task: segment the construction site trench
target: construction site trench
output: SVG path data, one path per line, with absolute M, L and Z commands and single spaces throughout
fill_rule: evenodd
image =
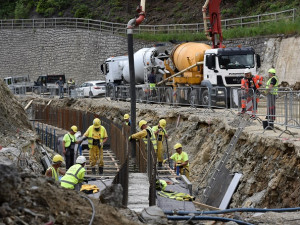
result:
M 52 220 L 57 224 L 87 224 L 91 216 L 91 208 L 88 202 L 70 190 L 64 190 L 51 180 L 41 176 L 42 168 L 37 160 L 39 152 L 38 145 L 34 145 L 39 138 L 33 129 L 24 108 L 32 99 L 35 104 L 46 105 L 50 100 L 37 97 L 15 97 L 1 84 L 0 93 L 3 100 L 0 104 L 1 110 L 1 130 L 0 134 L 1 142 L 0 158 L 1 168 L 1 185 L 2 191 L 0 195 L 1 204 L 0 211 L 0 223 L 9 224 L 45 224 Z M 290 208 L 299 206 L 300 202 L 299 158 L 300 142 L 299 133 L 294 136 L 283 135 L 279 138 L 277 133 L 273 131 L 263 132 L 262 125 L 257 121 L 249 120 L 241 133 L 233 150 L 226 164 L 226 168 L 232 173 L 239 172 L 242 176 L 229 204 L 228 208 Z M 204 109 L 197 109 L 186 107 L 174 107 L 158 105 L 137 104 L 137 121 L 144 119 L 152 126 L 156 125 L 160 119 L 164 118 L 167 122 L 168 140 L 169 150 L 177 142 L 182 143 L 184 151 L 188 152 L 190 164 L 190 179 L 193 185 L 193 193 L 200 202 L 203 193 L 221 160 L 241 121 L 241 117 L 228 111 L 220 110 L 211 111 Z M 123 115 L 130 112 L 130 103 L 103 98 L 99 99 L 80 99 L 76 100 L 67 98 L 62 100 L 54 99 L 50 102 L 52 107 L 65 108 L 90 112 L 105 117 L 117 124 L 123 124 Z M 127 209 L 118 209 L 93 200 L 96 207 L 96 215 L 94 224 L 130 224 L 139 223 L 137 214 Z M 296 213 L 275 213 L 271 212 L 258 215 L 241 213 L 236 216 L 254 224 L 300 224 L 300 216 Z M 20 158 L 23 149 L 34 154 L 24 153 L 23 159 L 27 160 L 24 164 Z

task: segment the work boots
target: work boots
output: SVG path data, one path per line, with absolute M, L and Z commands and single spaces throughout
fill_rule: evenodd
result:
M 96 168 L 92 168 L 92 175 L 96 175 Z
M 103 167 L 99 167 L 99 175 L 103 175 Z

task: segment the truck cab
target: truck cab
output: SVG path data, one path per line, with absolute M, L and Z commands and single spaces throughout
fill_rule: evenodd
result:
M 208 81 L 212 86 L 239 87 L 241 84 L 241 80 L 244 76 L 244 69 L 249 68 L 252 74 L 256 74 L 257 70 L 260 66 L 260 59 L 259 55 L 257 55 L 252 47 L 244 47 L 240 48 L 236 48 L 226 48 L 210 49 L 205 52 L 204 65 L 203 73 L 204 77 L 204 80 Z

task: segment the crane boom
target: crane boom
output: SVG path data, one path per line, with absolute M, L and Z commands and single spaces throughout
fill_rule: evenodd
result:
M 203 7 L 203 13 L 204 27 L 206 35 L 207 38 L 212 41 L 212 47 L 215 48 L 222 48 L 222 43 L 223 39 L 221 25 L 220 6 L 221 0 L 206 0 L 206 1 Z M 206 15 L 207 5 L 209 10 L 209 17 L 206 16 Z M 207 19 L 209 19 L 210 23 L 210 27 L 208 29 L 207 23 Z

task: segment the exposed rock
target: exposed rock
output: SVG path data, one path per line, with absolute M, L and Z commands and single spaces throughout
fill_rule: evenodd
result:
M 166 216 L 162 210 L 158 207 L 156 206 L 152 206 L 147 208 L 146 208 L 142 211 L 141 216 L 143 219 L 147 224 L 160 225 L 168 224 L 168 222 Z

